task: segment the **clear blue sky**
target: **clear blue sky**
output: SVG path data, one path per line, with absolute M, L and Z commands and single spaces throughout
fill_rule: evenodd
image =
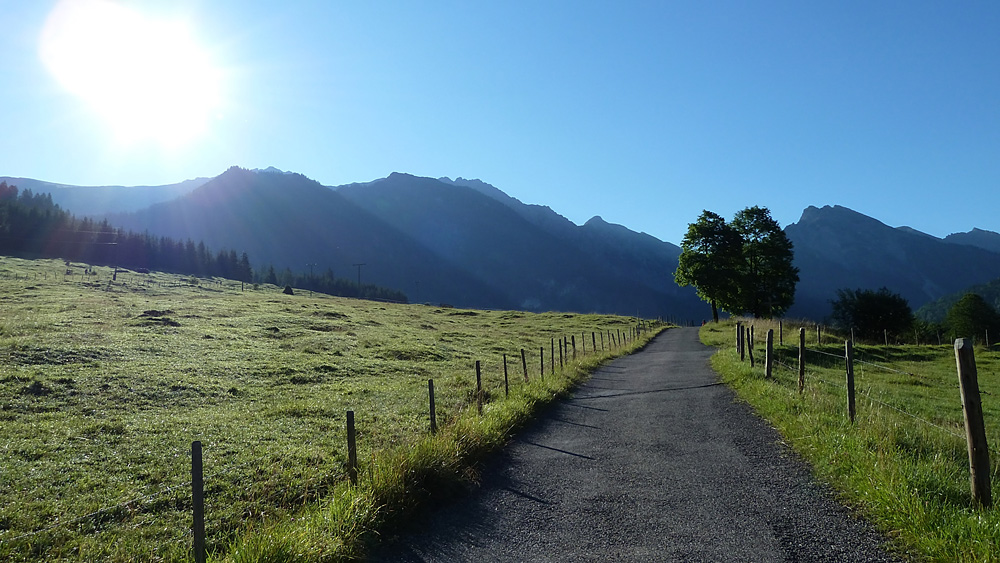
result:
M 782 225 L 797 221 L 806 205 L 845 205 L 894 226 L 908 225 L 937 236 L 978 227 L 1000 232 L 1000 3 L 995 1 L 677 2 L 512 2 L 280 2 L 211 0 L 124 2 L 130 22 L 142 21 L 142 32 L 128 37 L 106 24 L 118 16 L 82 23 L 87 13 L 110 9 L 99 0 L 61 6 L 61 26 L 51 23 L 59 2 L 0 0 L 0 174 L 82 185 L 153 185 L 219 174 L 231 165 L 291 169 L 327 185 L 369 181 L 399 171 L 423 176 L 479 178 L 528 203 L 546 204 L 579 224 L 596 215 L 675 243 L 704 208 L 728 217 L 748 205 L 766 205 Z M 117 95 L 89 82 L 103 76 Z M 100 39 L 111 45 L 104 52 L 87 44 Z M 143 134 L 144 123 L 161 132 Z M 47 49 L 63 62 L 52 64 Z M 64 39 L 51 48 L 52 34 Z

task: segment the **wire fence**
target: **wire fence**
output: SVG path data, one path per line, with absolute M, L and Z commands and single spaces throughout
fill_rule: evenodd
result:
M 875 396 L 870 386 L 866 389 L 855 389 L 858 395 L 862 396 L 873 404 L 890 410 L 919 423 L 965 442 L 967 436 L 909 411 L 905 408 L 887 401 L 882 397 Z M 816 348 L 805 346 L 802 351 L 826 359 L 828 364 L 820 367 L 835 368 L 835 363 L 839 363 L 846 370 L 847 352 L 836 353 Z M 852 358 L 852 363 L 875 370 L 918 378 L 927 376 L 913 372 L 888 366 L 875 362 Z M 848 387 L 846 382 L 831 381 L 818 372 L 809 369 L 810 362 L 806 361 L 805 375 L 807 381 L 814 381 L 841 391 L 847 391 Z M 798 374 L 800 368 L 781 360 L 779 348 L 775 353 L 771 360 L 773 364 L 785 370 Z M 996 455 L 999 450 L 994 445 L 988 448 L 992 454 Z M 755 342 L 750 342 L 749 346 L 754 346 Z
M 182 491 L 185 495 L 175 510 L 189 510 L 193 499 L 187 495 L 194 483 L 193 478 L 174 483 L 146 493 L 67 519 L 56 517 L 46 526 L 9 537 L 2 537 L 4 529 L 0 529 L 0 548 L 15 546 L 58 529 L 71 529 L 87 522 L 94 522 L 93 529 L 109 521 L 124 521 L 128 516 L 151 506 L 160 499 Z M 610 353 L 630 345 L 651 329 L 648 321 L 639 320 L 634 326 L 608 328 L 584 332 L 579 353 L 576 344 L 576 334 L 551 339 L 561 345 L 559 362 L 551 358 L 549 377 L 554 370 L 562 373 L 578 360 L 588 355 Z M 224 466 L 201 477 L 206 483 L 211 482 L 216 491 L 225 486 L 236 487 L 240 479 L 247 479 L 247 468 L 264 466 L 268 460 L 286 460 L 297 459 L 319 447 L 328 447 L 331 441 L 318 439 L 319 434 L 311 434 L 308 440 L 292 448 L 267 451 L 238 463 Z M 313 489 L 313 497 L 318 497 L 324 484 L 333 485 L 346 480 L 351 471 L 349 467 L 338 467 L 336 471 L 317 472 L 295 483 L 303 502 L 310 499 L 309 490 Z M 466 396 L 460 399 L 456 409 L 460 411 L 472 407 L 477 399 Z M 187 529 L 175 541 L 191 542 L 192 530 Z M 544 356 L 540 356 L 541 369 L 536 380 L 544 380 L 545 365 Z M 494 390 L 506 388 L 506 371 L 504 382 L 492 381 Z M 524 365 L 523 381 L 528 384 L 527 364 Z M 235 444 L 227 444 L 223 449 L 232 450 Z M 480 398 L 487 395 L 480 390 L 475 395 Z M 334 453 L 347 453 L 348 446 Z M 24 495 L 33 495 L 31 491 L 24 491 Z M 591 346 L 584 344 L 589 337 Z M 370 453 L 374 462 L 375 450 Z M 513 358 L 517 355 L 512 351 L 509 355 Z M 433 409 L 429 418 L 434 420 Z

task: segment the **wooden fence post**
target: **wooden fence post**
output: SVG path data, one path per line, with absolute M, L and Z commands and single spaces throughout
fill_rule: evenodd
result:
M 433 379 L 429 379 L 428 382 L 429 402 L 430 414 L 430 429 L 432 434 L 435 434 L 437 430 L 436 415 L 435 400 Z
M 559 342 L 559 362 L 560 368 L 561 370 L 564 366 L 564 343 L 562 337 Z
M 540 347 L 540 378 L 544 377 L 544 346 Z
M 193 441 L 192 446 L 192 490 L 193 512 L 193 550 L 196 563 L 205 563 L 206 557 L 204 515 L 204 495 L 203 472 L 202 445 L 200 441 Z
M 745 341 L 744 332 L 745 328 L 742 323 L 737 322 L 737 344 L 739 352 L 740 361 L 742 362 L 745 361 Z
M 804 390 L 805 360 L 805 327 L 800 327 L 799 332 L 799 343 L 798 366 L 798 388 L 800 395 Z
M 845 344 L 846 370 L 848 408 L 850 421 L 854 424 L 856 415 L 855 390 L 853 359 L 853 347 L 851 341 L 847 340 Z
M 586 346 L 585 333 L 581 333 L 581 338 L 582 354 L 586 356 Z
M 596 336 L 595 332 L 592 331 L 592 346 L 593 350 L 596 354 L 597 351 L 596 344 Z
M 483 392 L 481 378 L 481 365 L 479 360 L 475 361 L 476 381 L 476 390 L 477 404 L 478 414 L 481 415 L 483 414 Z
M 601 335 L 601 350 L 602 352 L 605 351 L 605 346 L 604 333 L 602 330 Z
M 509 397 L 509 384 L 508 371 L 506 367 L 506 362 L 504 362 L 504 379 L 505 397 Z M 523 348 L 522 350 L 522 358 L 523 356 Z M 505 353 L 504 356 L 505 358 Z
M 768 379 L 772 376 L 772 366 L 774 358 L 773 343 L 773 339 L 774 333 L 773 329 L 768 329 L 766 336 L 765 363 L 765 374 Z
M 751 367 L 755 367 L 754 353 L 753 355 L 754 343 L 752 336 L 752 326 L 746 329 L 746 335 L 750 337 L 747 346 L 747 350 L 750 363 Z
M 954 345 L 966 431 L 970 470 L 970 484 L 973 503 L 983 508 L 989 508 L 992 503 L 989 452 L 986 438 L 974 351 L 973 343 L 970 339 L 958 338 Z
M 551 349 L 550 350 L 550 373 L 554 375 L 555 357 L 555 342 L 553 337 L 550 342 Z
M 571 335 L 572 341 L 572 347 L 573 355 L 572 357 L 575 362 L 576 358 L 577 352 L 576 346 L 575 335 Z
M 884 336 L 885 346 L 888 347 L 889 345 L 888 338 L 888 334 L 887 329 L 884 329 Z
M 508 371 L 507 358 L 505 352 L 503 355 L 502 353 L 503 361 L 503 365 L 505 382 L 507 381 L 508 377 Z
M 347 411 L 347 432 L 348 454 L 348 474 L 350 481 L 353 485 L 357 485 L 358 480 L 357 465 L 357 452 L 356 443 L 355 420 L 353 411 Z
M 821 331 L 821 327 L 818 323 L 816 326 L 817 344 L 821 346 L 821 338 L 822 334 Z
M 779 346 L 783 346 L 783 323 L 780 319 L 779 322 L 778 328 L 779 340 Z
M 528 380 L 528 374 L 526 360 L 525 351 L 522 347 L 520 350 L 522 362 L 522 366 L 524 378 L 526 383 Z

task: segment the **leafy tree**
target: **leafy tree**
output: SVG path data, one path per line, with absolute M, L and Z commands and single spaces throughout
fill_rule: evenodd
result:
M 911 309 L 905 298 L 884 287 L 877 291 L 857 289 L 856 290 L 842 289 L 837 291 L 838 298 L 832 302 L 832 312 L 831 319 L 834 325 L 846 332 L 854 328 L 857 337 L 868 340 L 878 340 L 885 330 L 897 335 L 908 331 L 913 327 L 914 317 Z
M 704 211 L 696 223 L 691 223 L 682 243 L 682 249 L 674 279 L 680 286 L 693 285 L 702 299 L 712 303 L 713 320 L 718 321 L 718 308 L 733 314 L 749 313 L 756 317 L 769 317 L 782 314 L 793 303 L 795 287 L 798 280 L 798 269 L 792 265 L 793 257 L 792 244 L 766 208 L 756 206 L 741 210 L 729 224 L 716 213 Z
M 742 312 L 752 314 L 755 318 L 780 316 L 792 305 L 799 271 L 793 265 L 793 251 L 792 244 L 778 223 L 771 217 L 768 208 L 755 206 L 738 212 L 731 224 L 740 237 L 742 244 L 741 252 L 743 260 L 740 266 L 739 304 Z
M 991 306 L 979 295 L 975 293 L 967 293 L 949 310 L 946 320 L 946 324 L 956 338 L 985 336 L 986 331 L 1000 337 L 1000 316 L 995 309 Z
M 706 209 L 695 223 L 690 224 L 681 245 L 682 250 L 674 276 L 675 281 L 681 286 L 694 286 L 699 297 L 711 304 L 713 320 L 719 322 L 718 311 L 720 307 L 728 311 L 732 309 L 738 292 L 737 280 L 733 274 L 738 264 L 740 243 L 737 233 L 730 227 L 722 217 Z

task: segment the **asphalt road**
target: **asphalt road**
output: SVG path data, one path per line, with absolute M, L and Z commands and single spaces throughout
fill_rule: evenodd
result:
M 897 561 L 882 548 L 886 540 L 833 499 L 830 492 L 813 480 L 806 465 L 781 443 L 780 436 L 721 384 L 707 362 L 713 350 L 700 344 L 696 329 L 672 329 L 661 334 L 640 353 L 618 359 L 599 370 L 567 400 L 550 409 L 488 464 L 483 473 L 481 487 L 467 497 L 434 512 L 411 525 L 400 538 L 371 555 L 373 561 L 433 562 L 476 561 L 852 561 Z

